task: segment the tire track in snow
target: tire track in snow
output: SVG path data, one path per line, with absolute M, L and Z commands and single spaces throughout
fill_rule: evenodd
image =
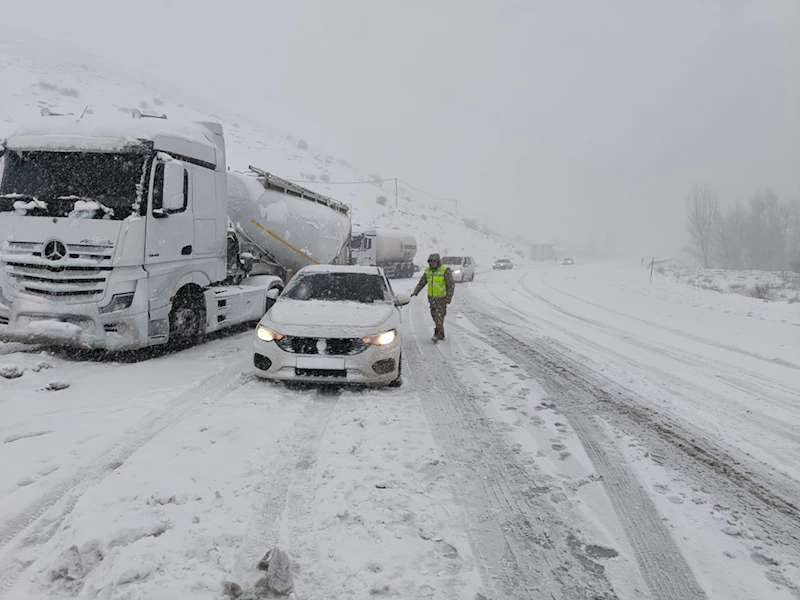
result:
M 255 567 L 268 550 L 282 542 L 291 556 L 301 556 L 306 564 L 315 562 L 308 554 L 317 554 L 316 546 L 296 546 L 298 528 L 309 525 L 311 520 L 310 503 L 314 493 L 315 470 L 321 442 L 339 400 L 338 396 L 325 394 L 318 391 L 309 396 L 303 409 L 289 430 L 268 449 L 268 465 L 264 471 L 259 503 L 260 507 L 250 520 L 247 533 L 236 561 L 236 578 L 246 586 L 254 584 L 259 574 Z M 331 587 L 322 573 L 307 573 L 310 584 L 319 591 L 327 591 Z
M 18 562 L 13 555 L 18 548 L 46 544 L 86 491 L 124 464 L 129 457 L 160 433 L 189 414 L 194 407 L 201 403 L 214 401 L 228 394 L 253 378 L 251 374 L 242 373 L 240 365 L 234 365 L 201 380 L 175 398 L 170 409 L 158 413 L 140 422 L 136 431 L 125 436 L 124 441 L 108 450 L 96 465 L 80 470 L 67 480 L 55 486 L 22 512 L 5 523 L 0 530 L 0 598 L 4 597 L 14 586 L 19 577 L 30 565 Z
M 666 331 L 696 342 L 728 351 L 769 363 L 800 371 L 800 366 L 781 359 L 770 358 L 744 349 L 718 342 L 714 340 L 663 325 L 624 313 L 585 299 L 567 292 L 556 287 L 546 281 L 546 274 L 542 274 L 541 280 L 544 285 L 558 293 L 583 303 L 613 314 L 637 321 L 649 326 Z M 530 294 L 541 300 L 550 303 L 530 289 L 525 283 L 524 276 L 520 282 L 522 287 Z
M 707 371 L 716 373 L 714 381 L 721 381 L 730 388 L 749 396 L 757 395 L 766 396 L 772 404 L 796 415 L 799 409 L 796 400 L 800 390 L 769 380 L 758 374 L 689 352 L 673 352 L 650 344 L 635 335 L 605 324 L 572 313 L 537 295 L 527 287 L 527 297 L 542 302 L 552 310 L 571 319 L 579 321 L 602 333 L 660 357 L 682 363 L 687 369 L 687 374 L 695 371 L 699 365 L 705 365 Z M 735 410 L 726 410 L 725 418 L 743 428 L 748 424 L 757 424 L 765 433 L 778 434 L 784 441 L 785 448 L 781 456 L 787 461 L 793 460 L 792 445 L 800 441 L 791 420 L 757 412 L 746 412 L 749 406 L 728 395 L 724 395 L 701 382 L 692 381 L 638 361 L 636 367 L 652 374 L 657 379 L 671 384 L 671 391 L 682 390 L 688 385 L 726 409 L 735 403 Z M 770 478 L 769 487 L 774 492 L 758 491 L 758 496 L 788 514 L 800 515 L 800 508 L 788 499 L 796 495 L 798 482 L 778 468 L 782 475 L 781 479 Z M 601 353 L 618 357 L 622 364 L 629 362 L 631 358 L 549 321 L 566 335 L 582 344 L 593 347 Z M 702 438 L 708 435 L 698 430 L 691 436 L 681 436 Z M 516 325 L 497 319 L 506 325 L 519 329 Z M 753 472 L 744 473 L 746 479 L 752 479 Z M 728 457 L 728 464 L 740 464 Z M 778 446 L 772 445 L 773 452 L 778 452 Z M 730 445 L 730 450 L 738 451 L 735 445 Z M 746 487 L 752 491 L 754 487 L 748 483 Z M 716 445 L 725 445 L 722 440 Z
M 708 358 L 694 352 L 681 349 L 677 352 L 671 352 L 661 347 L 650 344 L 638 336 L 613 326 L 580 316 L 561 307 L 531 290 L 522 280 L 521 285 L 528 296 L 544 303 L 565 316 L 587 323 L 599 330 L 612 332 L 616 336 L 636 346 L 667 358 L 681 362 L 690 367 L 696 367 L 699 362 L 718 370 L 731 370 L 731 365 L 717 360 Z M 677 335 L 698 343 L 732 352 L 768 363 L 773 367 L 781 367 L 800 370 L 797 366 L 787 362 L 768 358 L 764 356 L 719 343 L 675 329 L 659 325 L 640 318 L 630 316 L 560 291 L 546 283 L 543 276 L 542 281 L 558 293 L 619 316 L 626 317 L 663 331 Z M 733 370 L 735 375 L 745 375 L 759 385 L 785 397 L 784 401 L 774 400 L 784 408 L 796 410 L 798 404 L 794 401 L 800 392 L 799 388 L 793 388 L 774 381 L 768 380 L 758 373 L 737 367 Z M 753 386 L 745 387 L 733 376 L 729 376 L 725 379 L 735 388 L 753 394 Z
M 603 485 L 633 549 L 642 574 L 656 600 L 700 600 L 706 598 L 691 569 L 663 523 L 659 514 L 648 494 L 639 483 L 612 442 L 606 440 L 601 427 L 595 422 L 585 408 L 591 405 L 591 392 L 570 382 L 568 370 L 558 365 L 549 364 L 547 370 L 536 362 L 532 349 L 511 335 L 497 336 L 497 321 L 483 313 L 468 309 L 467 316 L 485 334 L 483 341 L 529 370 L 554 399 L 569 421 L 596 469 L 603 479 Z
M 457 470 L 450 482 L 467 515 L 474 555 L 479 559 L 483 582 L 498 598 L 570 600 L 575 599 L 615 599 L 616 595 L 603 573 L 604 568 L 580 552 L 578 537 L 534 480 L 532 474 L 522 466 L 504 438 L 484 412 L 475 389 L 456 375 L 450 365 L 442 364 L 443 355 L 438 346 L 423 347 L 413 342 L 405 346 L 404 352 L 410 367 L 408 373 L 417 381 L 420 388 L 430 390 L 423 397 L 424 412 L 442 452 Z M 413 326 L 421 309 L 412 314 L 411 324 L 417 339 L 422 339 L 422 326 Z M 691 600 L 690 595 L 679 600 Z

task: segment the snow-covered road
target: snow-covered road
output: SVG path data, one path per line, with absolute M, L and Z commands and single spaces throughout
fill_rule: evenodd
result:
M 459 285 L 448 319 L 448 341 L 430 345 L 430 320 L 424 300 L 416 300 L 405 311 L 404 386 L 394 391 L 290 389 L 256 380 L 250 374 L 250 332 L 237 333 L 179 353 L 131 364 L 104 363 L 17 345 L 0 345 L 0 364 L 23 375 L 0 381 L 0 598 L 57 598 L 144 599 L 265 597 L 257 562 L 275 545 L 290 554 L 296 599 L 423 598 L 777 599 L 800 599 L 800 318 L 786 306 L 765 307 L 750 299 L 693 289 L 627 265 L 594 264 L 479 273 L 474 283 Z M 47 390 L 53 382 L 70 383 L 67 389 Z M 407 280 L 394 287 L 404 291 L 415 283 Z

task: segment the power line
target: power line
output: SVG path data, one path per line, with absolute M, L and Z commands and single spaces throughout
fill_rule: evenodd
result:
M 439 200 L 455 203 L 455 217 L 457 221 L 460 199 L 444 197 L 434 194 L 415 186 L 404 180 L 395 177 L 380 179 L 372 179 L 364 181 L 339 181 L 309 180 L 286 180 L 292 183 L 306 184 L 333 185 L 349 185 L 368 184 L 375 185 L 390 181 L 400 182 L 418 192 Z M 462 204 L 462 208 L 471 213 L 482 216 L 486 220 L 486 215 L 476 210 L 470 208 Z M 397 197 L 397 188 L 395 192 Z
M 454 198 L 448 198 L 436 195 L 421 189 L 411 184 L 404 180 L 398 179 L 408 186 L 415 190 L 419 192 L 427 195 L 431 197 L 439 199 L 444 201 L 459 202 L 459 200 Z

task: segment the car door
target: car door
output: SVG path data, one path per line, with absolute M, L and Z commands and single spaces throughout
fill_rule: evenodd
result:
M 474 263 L 471 257 L 465 257 L 464 264 L 464 280 L 471 280 L 474 276 Z

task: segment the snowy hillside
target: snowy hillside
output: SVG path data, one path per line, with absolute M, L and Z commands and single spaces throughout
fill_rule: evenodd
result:
M 412 230 L 416 234 L 419 247 L 416 263 L 423 264 L 428 253 L 471 254 L 479 266 L 485 267 L 498 257 L 510 256 L 519 263 L 522 249 L 512 247 L 508 242 L 482 234 L 454 221 L 453 203 L 433 200 L 400 183 L 398 187 L 399 203 L 395 208 L 394 180 L 376 183 L 372 174 L 363 173 L 350 166 L 344 158 L 331 156 L 314 147 L 313 140 L 299 140 L 251 118 L 226 112 L 178 91 L 117 73 L 112 73 L 100 67 L 15 40 L 3 39 L 0 45 L 0 140 L 12 131 L 17 123 L 38 119 L 40 110 L 46 107 L 57 113 L 81 115 L 88 105 L 95 115 L 116 113 L 123 117 L 133 109 L 165 113 L 171 119 L 210 119 L 221 122 L 226 133 L 229 167 L 233 170 L 244 170 L 253 165 L 290 180 L 301 180 L 311 189 L 352 205 L 354 225 L 360 227 L 376 226 Z M 352 185 L 327 184 L 326 182 L 366 182 Z

